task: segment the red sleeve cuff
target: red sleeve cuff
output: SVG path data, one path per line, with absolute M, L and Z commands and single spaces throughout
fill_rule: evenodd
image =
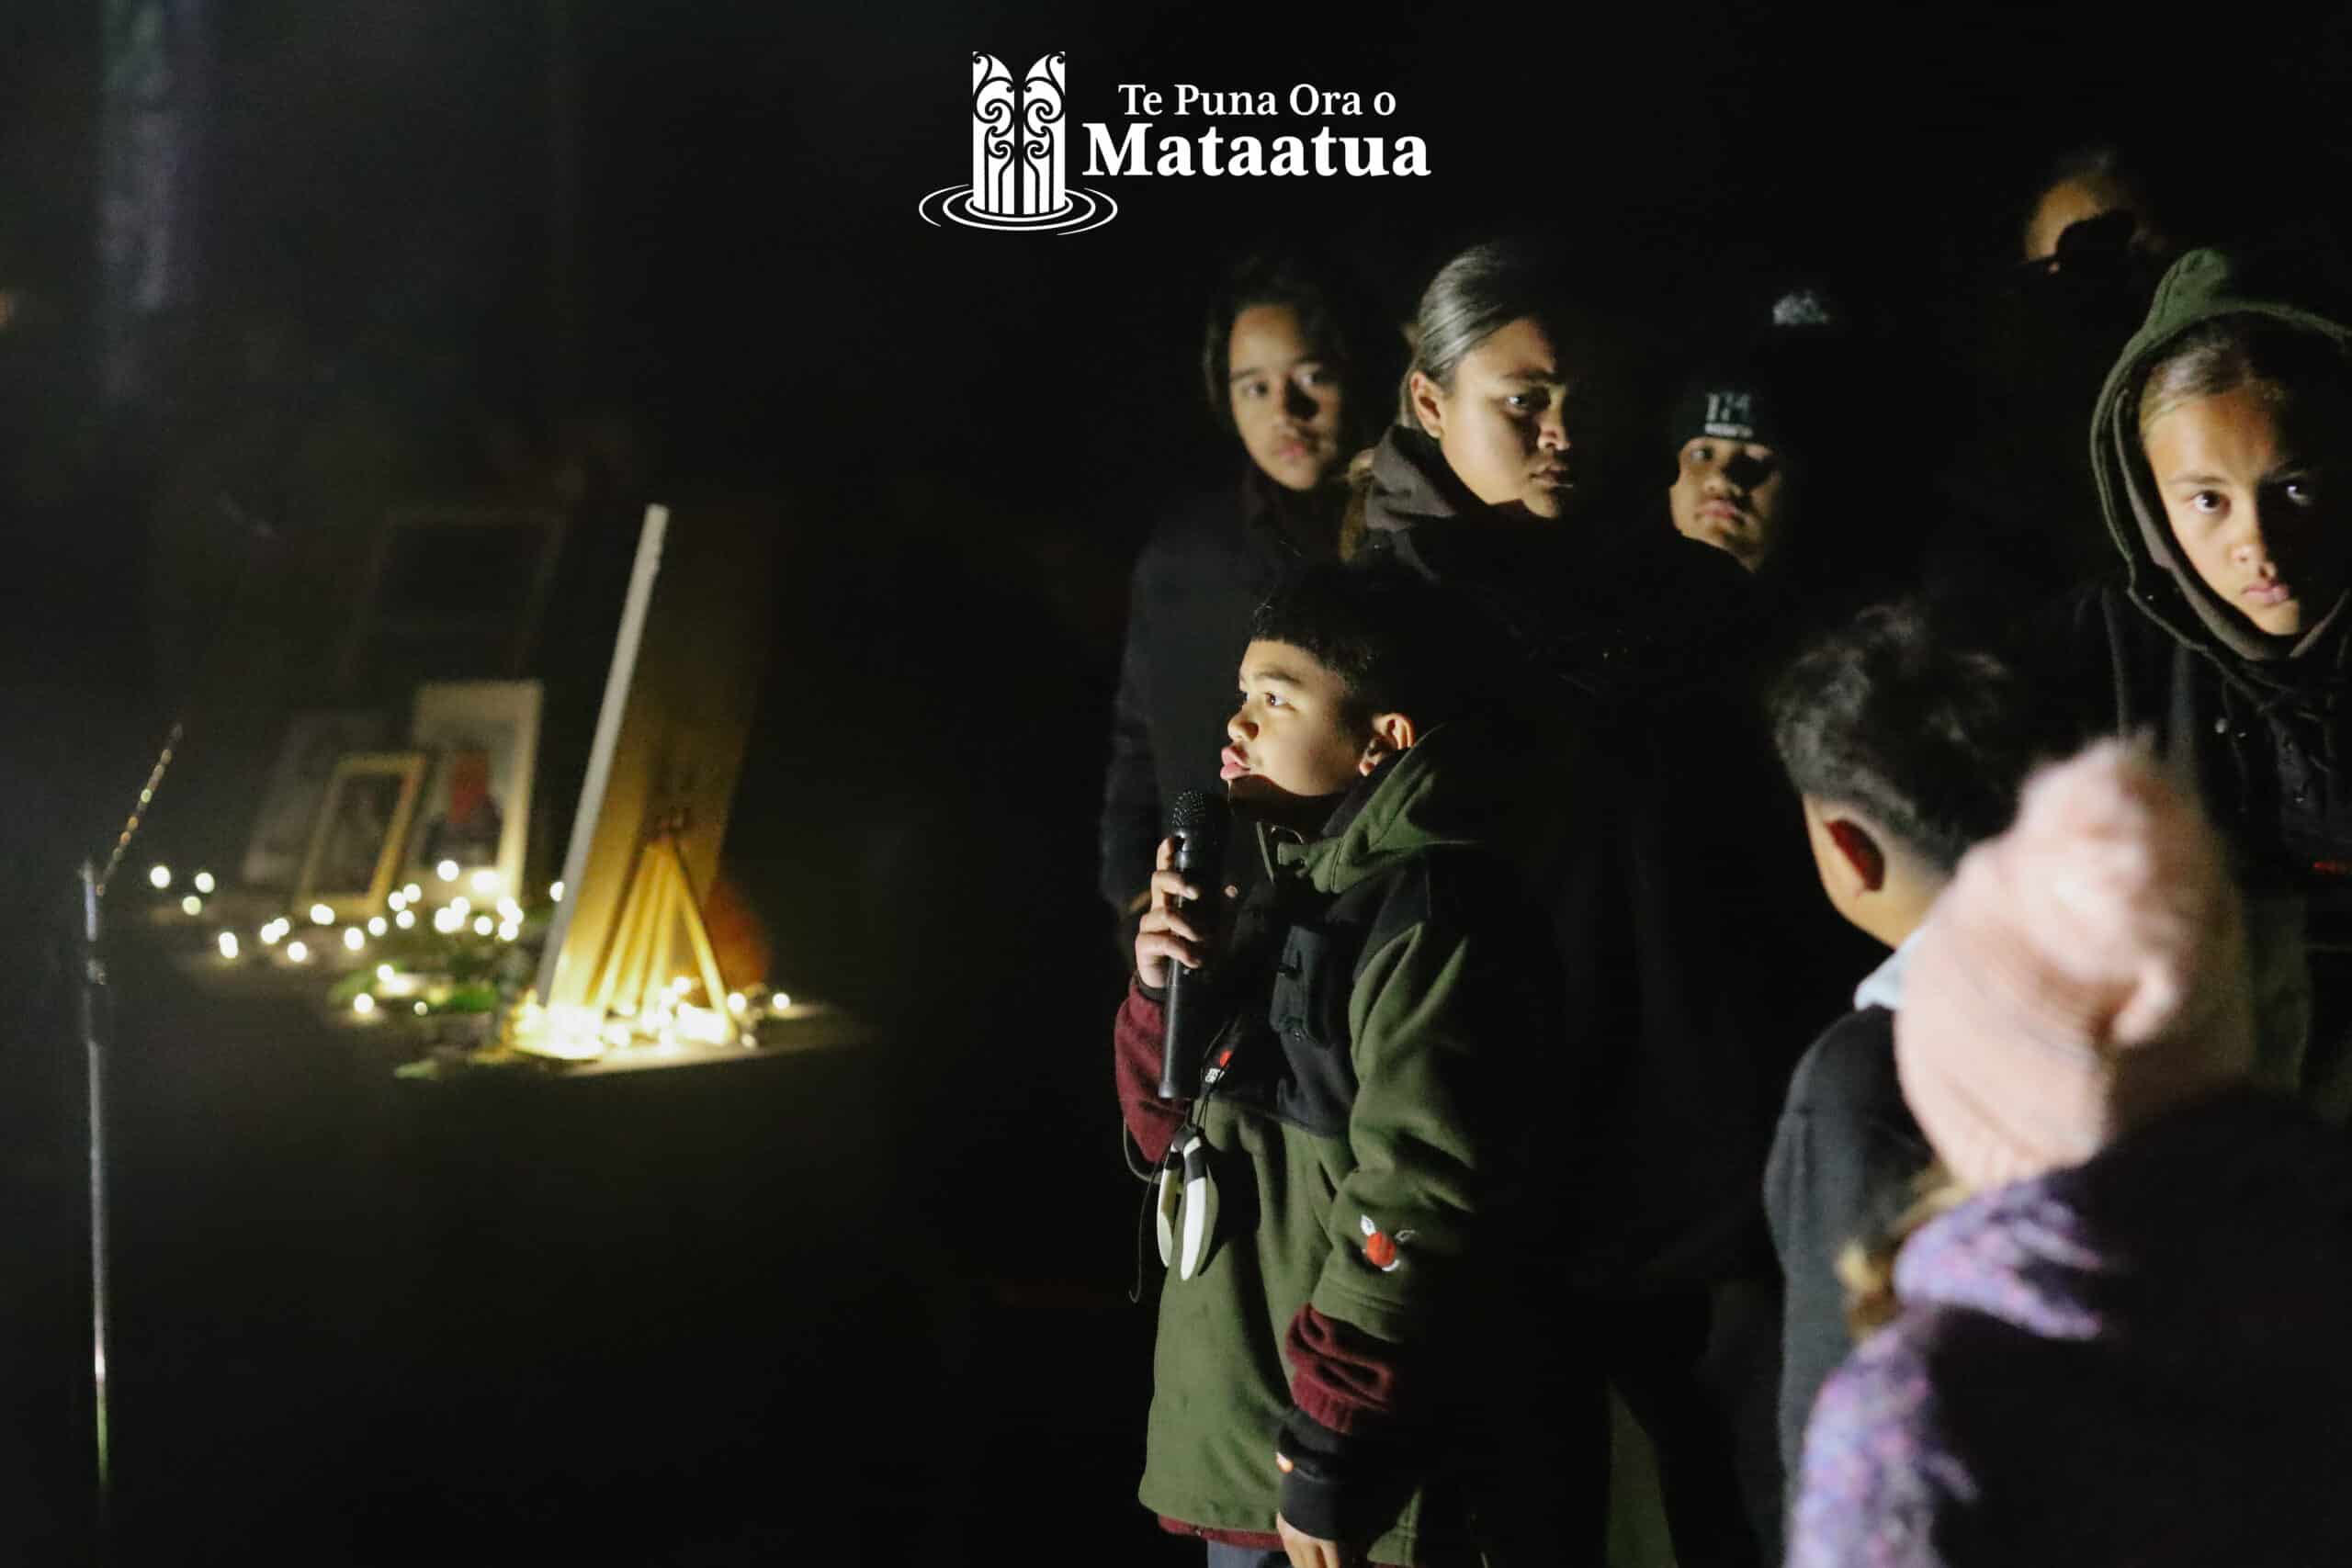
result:
M 1134 982 L 1114 1024 L 1114 1070 L 1118 1095 L 1127 1130 L 1144 1161 L 1155 1167 L 1163 1157 L 1183 1119 L 1179 1107 L 1159 1098 L 1163 1013 L 1159 1001 L 1145 992 L 1139 982 Z
M 1286 1335 L 1285 1352 L 1292 1368 L 1291 1391 L 1296 1407 L 1317 1425 L 1343 1438 L 1376 1436 L 1393 1427 L 1398 1417 L 1398 1348 L 1347 1324 L 1324 1315 L 1310 1303 L 1300 1308 Z

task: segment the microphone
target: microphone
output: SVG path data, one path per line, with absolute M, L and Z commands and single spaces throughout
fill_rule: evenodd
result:
M 1163 1054 L 1159 1096 L 1169 1101 L 1188 1096 L 1217 1021 L 1203 972 L 1193 972 L 1170 960 L 1163 1014 Z M 1221 877 L 1230 810 L 1223 796 L 1201 789 L 1181 793 L 1170 809 L 1169 830 L 1174 843 L 1172 866 L 1188 880 L 1206 879 L 1215 886 Z M 1188 1009 L 1186 998 L 1199 993 Z M 1214 903 L 1215 892 L 1204 902 Z

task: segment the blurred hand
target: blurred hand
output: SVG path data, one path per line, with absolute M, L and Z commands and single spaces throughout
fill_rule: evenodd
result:
M 1352 1568 L 1363 1560 L 1359 1554 L 1342 1548 L 1339 1542 L 1304 1534 L 1278 1515 L 1276 1520 L 1277 1531 L 1293 1568 Z

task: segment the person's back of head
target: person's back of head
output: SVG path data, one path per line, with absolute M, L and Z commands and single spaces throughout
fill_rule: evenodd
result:
M 1993 638 L 1965 625 L 1956 613 L 1915 600 L 1873 607 L 1810 645 L 1781 673 L 1769 698 L 1775 749 L 1802 799 L 1826 893 L 1846 919 L 1893 946 L 1908 935 L 1968 849 L 2007 825 L 2021 784 L 2037 760 L 2064 749 L 2064 740 L 2028 670 Z
M 2110 138 L 2067 148 L 2047 164 L 2026 206 L 2018 230 L 2018 254 L 2024 264 L 2059 270 L 2068 266 L 2109 265 L 2120 268 L 2126 249 L 2144 256 L 2167 258 L 2175 247 L 2165 210 L 2169 162 L 2149 147 L 2128 147 Z
M 2177 1105 L 2249 1076 L 2254 1063 L 2254 1020 L 2242 907 L 2221 844 L 2190 790 L 2141 745 L 2109 739 L 2038 773 L 2025 791 L 2013 826 L 1970 852 L 1920 942 L 1911 989 L 1895 1022 L 1896 1058 L 1905 1096 L 1948 1171 L 1978 1190 L 2078 1163 Z

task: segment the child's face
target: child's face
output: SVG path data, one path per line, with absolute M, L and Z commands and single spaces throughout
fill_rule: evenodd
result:
M 1236 807 L 1250 807 L 1269 819 L 1299 821 L 1317 815 L 1316 805 L 1347 789 L 1374 764 L 1373 732 L 1368 719 L 1349 702 L 1342 679 L 1304 649 L 1283 642 L 1254 640 L 1246 649 L 1239 673 L 1240 705 L 1227 725 L 1229 744 L 1223 752 L 1221 774 Z
M 1451 391 L 1417 371 L 1411 378 L 1415 410 L 1425 431 L 1436 439 L 1453 472 L 1478 501 L 1491 506 L 1517 505 L 1533 516 L 1549 519 L 1568 515 L 1575 504 L 1571 422 L 1577 417 L 1574 382 L 1549 334 L 1534 318 L 1521 318 L 1492 333 L 1466 355 L 1456 367 Z
M 1229 404 L 1236 428 L 1250 457 L 1269 477 L 1290 490 L 1306 491 L 1323 482 L 1341 457 L 1340 445 L 1342 392 L 1339 375 L 1305 335 L 1295 309 L 1283 305 L 1258 305 L 1237 315 L 1229 337 Z
M 1728 552 L 1747 570 L 1757 571 L 1769 558 L 1783 530 L 1789 479 L 1785 465 L 1775 448 L 1763 444 L 1700 436 L 1685 442 L 1679 456 L 1677 478 L 1669 490 L 1669 508 L 1676 529 L 1686 536 Z
M 2342 418 L 2352 412 L 2337 399 L 2279 400 L 2273 389 L 2248 384 L 2223 393 L 2183 400 L 2160 413 L 2144 427 L 2143 446 L 2173 536 L 2201 581 L 2258 630 L 2276 637 L 2299 636 L 2328 612 L 2352 576 L 2352 520 L 2334 488 L 2330 456 L 2350 436 Z

